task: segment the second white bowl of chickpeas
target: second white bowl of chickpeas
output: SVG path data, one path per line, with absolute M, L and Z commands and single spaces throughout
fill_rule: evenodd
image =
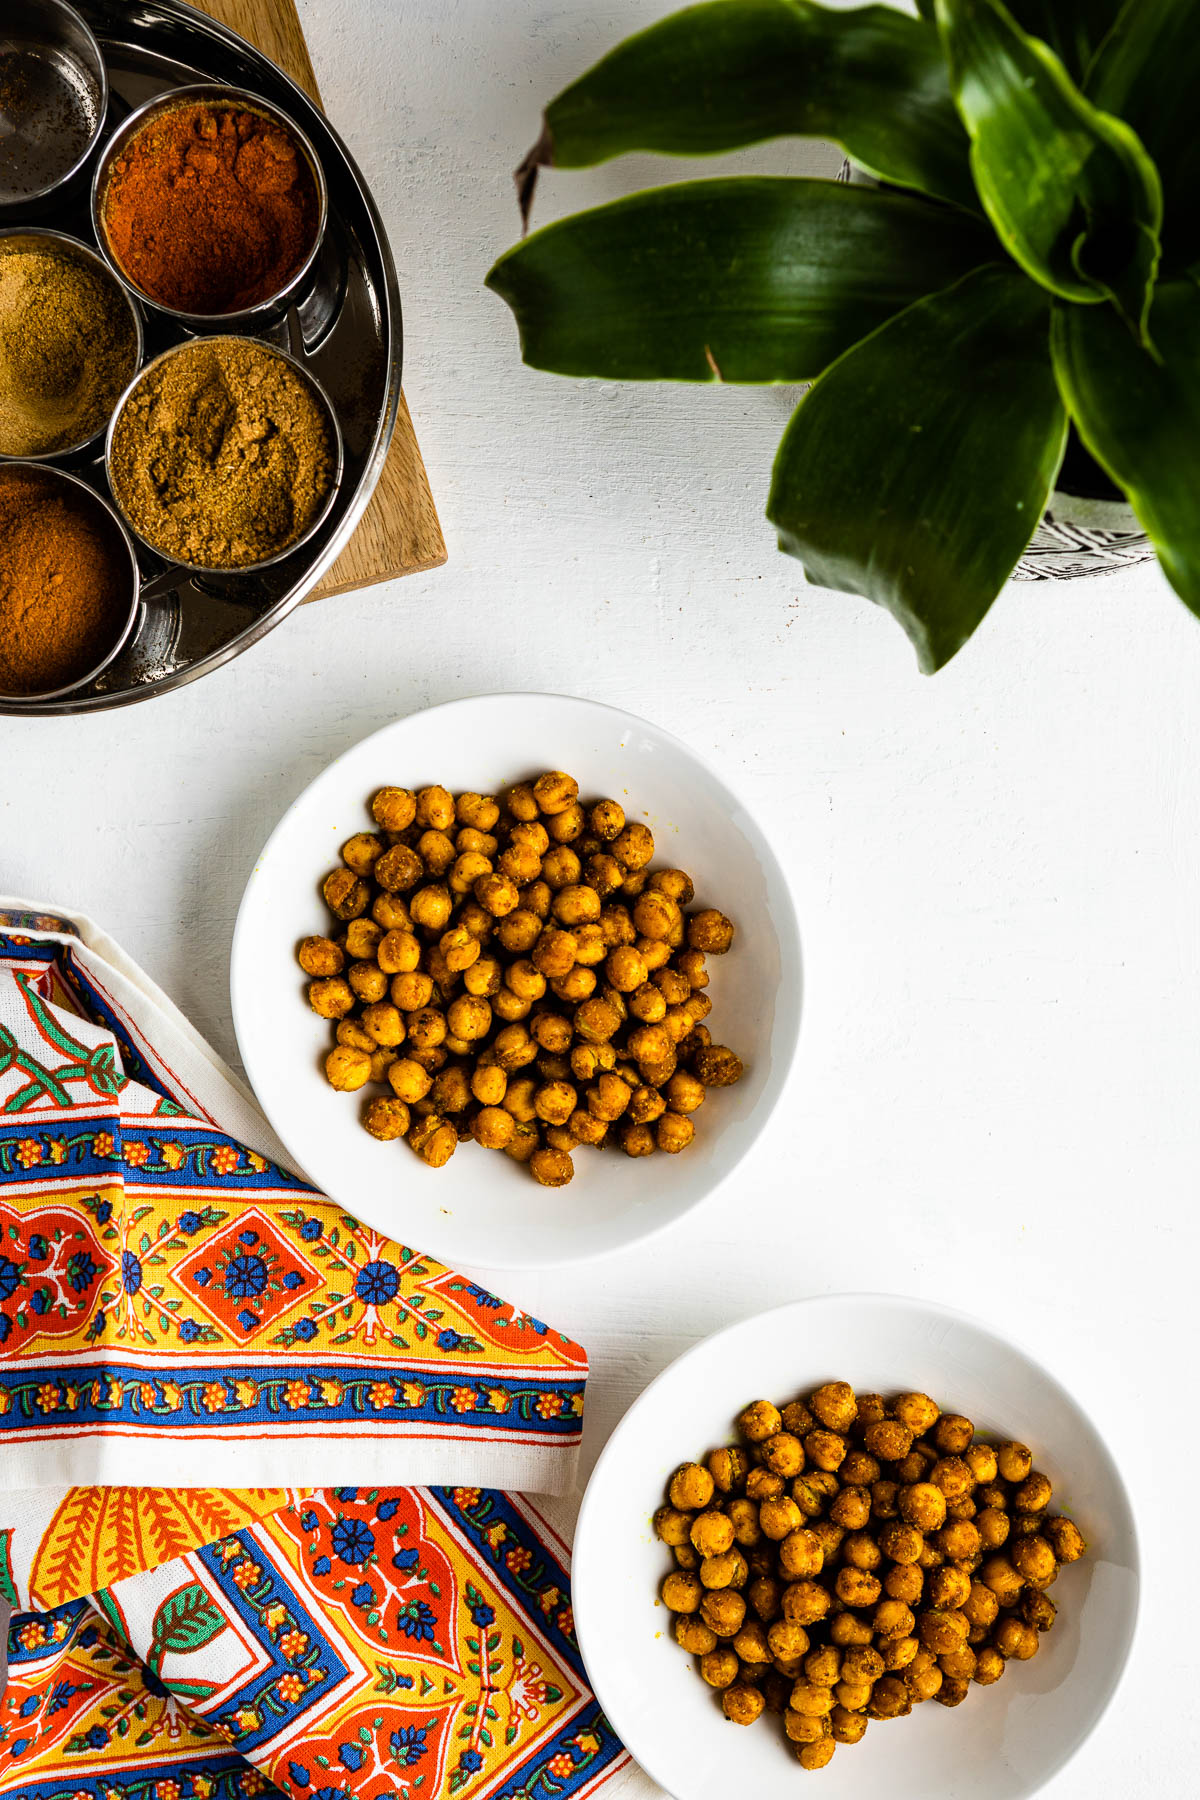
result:
M 720 776 L 679 740 L 647 721 L 595 702 L 555 695 L 505 694 L 458 700 L 394 722 L 339 757 L 291 806 L 258 859 L 240 907 L 230 979 L 238 1044 L 257 1098 L 296 1164 L 323 1190 L 381 1231 L 445 1259 L 499 1268 L 562 1263 L 621 1249 L 671 1224 L 706 1198 L 743 1159 L 779 1098 L 794 1054 L 802 1000 L 799 932 L 786 878 L 760 829 Z

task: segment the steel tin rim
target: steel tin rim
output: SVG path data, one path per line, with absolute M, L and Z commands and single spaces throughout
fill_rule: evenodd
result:
M 52 199 L 57 192 L 78 176 L 102 140 L 107 119 L 110 95 L 106 60 L 96 37 L 80 13 L 65 0 L 49 0 L 55 10 L 68 15 L 86 42 L 95 59 L 95 70 L 88 73 L 98 73 L 99 85 L 96 121 L 85 148 L 67 171 L 34 192 L 0 202 L 0 217 L 11 216 L 19 209 L 33 208 Z
M 225 333 L 172 345 L 138 370 L 119 397 L 104 436 L 104 467 L 115 505 L 131 536 L 162 562 L 197 575 L 249 575 L 278 564 L 308 542 L 325 523 L 339 493 L 344 473 L 345 451 L 340 422 L 329 395 L 316 376 L 293 355 L 261 339 L 243 334 Z M 179 355 L 195 352 L 199 346 L 216 345 L 225 342 L 248 345 L 289 365 L 318 399 L 332 432 L 334 447 L 334 472 L 330 487 L 316 515 L 305 529 L 283 549 L 252 563 L 236 565 L 210 565 L 184 561 L 161 548 L 139 530 L 124 510 L 113 474 L 112 461 L 113 438 L 123 409 L 140 383 L 162 364 Z
M 222 335 L 236 335 L 239 327 L 249 327 L 284 308 L 311 273 L 323 244 L 328 222 L 328 187 L 321 161 L 311 140 L 289 113 L 251 90 L 223 83 L 195 83 L 155 95 L 126 117 L 105 143 L 97 159 L 90 192 L 90 220 L 102 256 L 122 283 L 145 305 L 191 332 L 216 332 Z M 287 131 L 305 157 L 314 180 L 318 202 L 317 228 L 307 256 L 292 276 L 272 294 L 251 306 L 231 313 L 203 314 L 170 307 L 142 289 L 123 268 L 110 244 L 103 216 L 111 163 L 154 117 L 200 101 L 227 102 L 258 113 Z
M 145 351 L 145 339 L 140 307 L 135 296 L 125 283 L 117 279 L 108 263 L 94 248 L 70 234 L 46 227 L 29 225 L 0 226 L 0 256 L 6 240 L 17 237 L 47 239 L 68 246 L 71 253 L 95 266 L 112 285 L 127 308 L 133 322 L 135 338 L 135 357 L 130 381 L 135 380 L 142 367 Z M 85 438 L 55 450 L 18 456 L 0 450 L 0 465 L 6 466 L 14 462 L 44 463 L 73 456 L 104 439 L 111 417 L 111 413 Z
M 83 492 L 110 520 L 129 559 L 131 586 L 130 601 L 124 623 L 111 647 L 100 661 L 78 679 L 54 689 L 25 694 L 11 694 L 0 691 L 0 701 L 15 707 L 36 706 L 68 695 L 93 680 L 110 665 L 127 643 L 138 616 L 140 604 L 140 575 L 135 547 L 130 533 L 114 505 L 80 476 L 36 459 L 5 459 L 0 466 L 0 483 L 10 473 L 24 468 L 53 482 L 63 482 Z

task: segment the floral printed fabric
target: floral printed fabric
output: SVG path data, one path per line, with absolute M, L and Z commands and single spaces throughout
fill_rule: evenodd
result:
M 574 1639 L 565 1545 L 516 1490 L 569 1491 L 580 1434 L 586 1359 L 577 1345 L 440 1264 L 373 1232 L 288 1170 L 261 1115 L 191 1028 L 116 947 L 87 923 L 0 900 L 0 1598 L 12 1603 L 8 1684 L 0 1703 L 0 1793 L 28 1800 L 216 1800 L 280 1792 L 301 1800 L 574 1797 L 628 1766 L 587 1685 Z M 357 1486 L 299 1486 L 314 1473 Z

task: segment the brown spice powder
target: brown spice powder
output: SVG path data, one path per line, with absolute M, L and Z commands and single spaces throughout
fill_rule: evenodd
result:
M 148 368 L 121 410 L 113 434 L 111 468 L 115 496 L 128 521 L 149 544 L 174 560 L 209 569 L 239 569 L 281 553 L 308 529 L 326 500 L 335 475 L 335 443 L 327 414 L 303 378 L 284 358 L 254 340 L 226 338 L 193 341 Z
M 99 502 L 47 471 L 0 467 L 0 694 L 25 696 L 53 691 L 79 681 L 102 661 L 121 631 L 130 611 L 131 569 L 123 540 Z
M 47 240 L 0 242 L 0 453 L 14 457 L 42 456 L 87 440 L 105 424 L 116 402 L 134 372 L 137 354 L 136 332 L 129 307 L 114 279 L 74 253 Z

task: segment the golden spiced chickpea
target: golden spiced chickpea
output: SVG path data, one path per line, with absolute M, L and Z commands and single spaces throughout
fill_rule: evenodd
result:
M 619 835 L 625 824 L 625 816 L 623 808 L 613 799 L 602 799 L 590 808 L 588 815 L 588 822 L 591 832 L 598 838 L 606 842 L 611 842 Z
M 883 1658 L 886 1672 L 892 1675 L 907 1668 L 914 1659 L 920 1648 L 919 1640 L 913 1635 L 902 1635 L 880 1641 L 880 1653 Z
M 965 1644 L 969 1628 L 967 1622 L 960 1612 L 931 1608 L 921 1613 L 917 1623 L 917 1631 L 920 1642 L 935 1655 L 947 1653 L 960 1648 Z
M 417 1120 L 410 1130 L 407 1141 L 425 1163 L 432 1168 L 442 1168 L 450 1159 L 457 1147 L 458 1139 L 456 1128 L 439 1114 L 432 1113 Z
M 781 1431 L 764 1442 L 761 1448 L 763 1462 L 767 1468 L 788 1479 L 798 1474 L 803 1469 L 805 1460 L 803 1447 L 799 1439 L 790 1433 Z
M 568 1004 L 577 1004 L 588 998 L 595 992 L 597 983 L 594 971 L 576 964 L 566 975 L 553 978 L 549 985 L 552 993 L 559 999 Z
M 571 1023 L 558 1014 L 547 1011 L 539 1011 L 533 1016 L 530 1027 L 530 1033 L 540 1050 L 550 1057 L 564 1058 L 569 1048 L 572 1040 Z M 565 1078 L 566 1070 L 557 1071 L 557 1078 Z
M 471 1133 L 476 1143 L 486 1149 L 504 1149 L 512 1140 L 517 1125 L 511 1114 L 498 1105 L 483 1106 L 471 1123 Z
M 831 1739 L 837 1743 L 851 1745 L 859 1743 L 866 1733 L 868 1722 L 862 1709 L 867 1705 L 870 1697 L 870 1690 L 854 1689 L 855 1703 L 852 1707 L 840 1700 L 830 1713 Z
M 389 976 L 410 973 L 418 969 L 421 956 L 421 945 L 415 935 L 408 931 L 392 930 L 382 936 L 377 948 L 376 957 L 380 969 Z
M 628 909 L 619 904 L 612 904 L 603 909 L 600 922 L 603 935 L 610 948 L 627 945 L 634 945 L 637 937 Z
M 391 1065 L 388 1071 L 388 1082 L 397 1098 L 412 1106 L 426 1097 L 432 1084 L 432 1076 L 410 1057 L 402 1057 Z
M 796 1756 L 801 1767 L 810 1772 L 815 1772 L 827 1766 L 832 1761 L 836 1748 L 836 1742 L 832 1733 L 815 1741 L 799 1745 L 796 1751 Z
M 1032 1470 L 1032 1453 L 1026 1445 L 1015 1441 L 1008 1441 L 995 1446 L 998 1473 L 1006 1481 L 1014 1483 L 1023 1482 Z
M 645 892 L 636 899 L 632 912 L 635 927 L 640 935 L 652 940 L 666 940 L 681 916 L 679 908 L 669 896 L 648 888 Z
M 1021 1597 L 1018 1609 L 1025 1623 L 1042 1633 L 1050 1629 L 1056 1617 L 1057 1610 L 1054 1604 L 1045 1593 L 1034 1587 L 1027 1587 Z
M 864 1433 L 864 1440 L 869 1451 L 882 1462 L 898 1462 L 907 1455 L 912 1445 L 912 1434 L 909 1428 L 896 1419 L 884 1419 L 868 1424 Z
M 922 1599 L 926 1574 L 917 1563 L 907 1564 L 893 1564 L 886 1572 L 883 1579 L 884 1591 L 888 1597 L 899 1600 L 914 1609 Z
M 463 974 L 462 981 L 467 993 L 477 998 L 490 999 L 496 995 L 500 989 L 504 972 L 498 960 L 494 956 L 481 954 Z
M 361 917 L 348 923 L 345 935 L 345 954 L 352 959 L 374 961 L 383 934 L 382 928 L 372 919 Z
M 821 1425 L 834 1432 L 847 1433 L 857 1418 L 857 1402 L 853 1390 L 848 1383 L 841 1381 L 831 1381 L 819 1386 L 811 1395 L 808 1404 L 814 1416 Z
M 665 1018 L 667 1011 L 667 1004 L 660 991 L 649 982 L 644 982 L 629 995 L 628 1008 L 630 1015 L 642 1023 L 651 1024 L 661 1023 Z
M 851 1486 L 843 1489 L 833 1501 L 830 1511 L 830 1517 L 837 1524 L 851 1531 L 862 1530 L 869 1523 L 871 1508 L 870 1494 L 864 1489 Z
M 533 1100 L 538 1084 L 534 1078 L 527 1076 L 519 1076 L 509 1079 L 503 1103 L 504 1108 L 520 1123 L 535 1123 L 536 1115 Z
M 381 891 L 376 897 L 371 908 L 371 916 L 385 934 L 394 931 L 410 932 L 412 927 L 411 917 L 406 904 L 397 894 Z
M 416 791 L 415 823 L 423 827 L 448 832 L 456 820 L 455 802 L 447 789 L 439 785 L 430 785 Z
M 592 970 L 598 969 L 603 963 L 607 954 L 608 947 L 605 942 L 601 925 L 597 922 L 590 922 L 577 927 L 573 934 L 576 940 L 576 963 Z
M 1023 1580 L 1008 1556 L 997 1554 L 986 1558 L 978 1570 L 978 1579 L 994 1592 L 1002 1607 L 1015 1605 L 1023 1585 Z
M 586 1107 L 593 1117 L 606 1123 L 615 1121 L 625 1113 L 631 1101 L 631 1090 L 623 1080 L 614 1073 L 607 1072 L 600 1075 L 594 1085 L 587 1090 Z
M 625 870 L 631 874 L 641 870 L 649 864 L 654 854 L 654 838 L 648 827 L 637 821 L 627 823 L 611 842 L 613 854 Z
M 868 1645 L 848 1648 L 843 1655 L 841 1667 L 842 1679 L 856 1684 L 871 1685 L 883 1676 L 884 1670 L 883 1660 L 879 1653 Z
M 796 1747 L 796 1754 L 799 1755 L 801 1749 L 819 1743 L 824 1740 L 827 1721 L 825 1716 L 809 1716 L 789 1709 L 785 1713 L 784 1721 L 785 1735 Z M 798 1673 L 802 1676 L 802 1665 Z
M 935 1542 L 937 1547 L 949 1560 L 957 1562 L 973 1562 L 980 1556 L 982 1549 L 981 1533 L 973 1520 L 950 1520 L 936 1535 Z
M 333 871 L 324 880 L 322 891 L 326 904 L 338 919 L 345 921 L 353 920 L 366 912 L 370 899 L 370 893 L 366 883 L 350 869 L 342 867 Z
M 1004 1659 L 994 1646 L 984 1644 L 976 1653 L 976 1666 L 973 1678 L 976 1683 L 986 1686 L 991 1685 L 1001 1679 L 1005 1666 Z
M 738 1577 L 746 1571 L 745 1560 L 737 1550 L 732 1549 L 704 1558 L 701 1563 L 699 1573 L 702 1584 L 709 1589 L 721 1589 L 740 1585 Z
M 586 817 L 583 809 L 577 800 L 560 811 L 546 816 L 546 829 L 551 841 L 561 844 L 575 842 L 583 836 L 586 824 Z
M 873 1483 L 879 1479 L 881 1474 L 881 1464 L 868 1452 L 859 1448 L 852 1448 L 847 1454 L 839 1471 L 839 1479 L 845 1484 L 869 1489 Z
M 371 802 L 371 813 L 376 823 L 383 829 L 390 832 L 402 832 L 414 823 L 416 816 L 416 803 L 413 794 L 407 789 L 387 785 L 373 795 Z
M 470 1102 L 470 1087 L 466 1070 L 460 1065 L 455 1064 L 446 1067 L 436 1075 L 429 1096 L 429 1101 L 438 1113 L 455 1114 L 465 1111 Z
M 993 1635 L 993 1646 L 1005 1660 L 1028 1660 L 1035 1655 L 1039 1647 L 1039 1636 L 1036 1630 L 1011 1614 L 998 1622 Z
M 530 1167 L 535 1180 L 542 1186 L 557 1188 L 567 1185 L 573 1177 L 574 1167 L 569 1151 L 546 1145 L 534 1152 L 530 1159 Z
M 663 970 L 669 962 L 672 948 L 667 940 L 657 940 L 638 935 L 635 939 L 635 946 L 641 955 L 648 971 L 652 973 Z
M 429 1005 L 433 994 L 433 984 L 431 976 L 423 971 L 415 970 L 411 972 L 393 976 L 390 988 L 391 1001 L 404 1013 L 417 1013 Z
M 452 898 L 447 888 L 440 885 L 430 885 L 420 889 L 412 895 L 409 906 L 414 923 L 429 931 L 441 933 L 449 922 L 452 911 Z
M 309 1006 L 320 1016 L 327 1019 L 341 1019 L 351 1012 L 355 1005 L 355 996 L 347 980 L 339 975 L 311 981 L 308 990 Z
M 555 845 L 546 854 L 543 860 L 541 878 L 553 893 L 566 887 L 579 883 L 582 870 L 581 860 L 573 849 L 564 845 Z
M 411 847 L 402 843 L 391 846 L 377 861 L 373 870 L 373 880 L 388 893 L 405 893 L 415 887 L 425 873 L 424 865 L 421 859 Z
M 855 1607 L 870 1607 L 878 1601 L 882 1592 L 882 1584 L 877 1576 L 865 1570 L 847 1566 L 838 1571 L 835 1584 L 835 1592 L 844 1605 Z
M 990 1507 L 979 1510 L 974 1522 L 979 1534 L 981 1547 L 986 1550 L 996 1550 L 1005 1544 L 1010 1534 L 1011 1526 L 1007 1513 L 999 1508 Z
M 730 949 L 734 935 L 734 925 L 720 910 L 708 908 L 692 914 L 686 921 L 686 940 L 689 948 L 700 951 L 707 955 L 725 954 Z
M 421 834 L 414 847 L 426 873 L 441 879 L 455 862 L 457 853 L 456 843 L 446 832 L 429 829 Z
M 913 1612 L 905 1603 L 888 1598 L 879 1601 L 874 1610 L 872 1621 L 875 1633 L 878 1638 L 885 1640 L 911 1636 L 914 1630 L 915 1620 Z
M 767 1632 L 767 1643 L 774 1659 L 786 1662 L 798 1662 L 807 1652 L 810 1646 L 809 1634 L 800 1624 L 777 1616 L 770 1625 Z
M 647 971 L 644 957 L 631 945 L 619 945 L 609 951 L 604 964 L 605 975 L 610 985 L 621 993 L 633 993 L 647 981 Z
M 897 1504 L 901 1518 L 919 1532 L 932 1533 L 940 1529 L 946 1519 L 946 1497 L 940 1488 L 933 1483 L 919 1480 L 910 1485 L 901 1487 L 897 1497 Z
M 521 889 L 530 883 L 536 881 L 541 871 L 541 855 L 531 844 L 510 843 L 498 856 L 498 869 L 501 874 L 512 881 Z
M 736 1654 L 730 1647 L 722 1646 L 701 1657 L 699 1665 L 700 1674 L 705 1682 L 710 1686 L 720 1690 L 727 1689 L 735 1682 L 738 1672 L 738 1659 Z
M 776 1497 L 763 1497 L 759 1503 L 759 1521 L 762 1532 L 769 1540 L 782 1541 L 791 1533 L 798 1531 L 803 1523 L 803 1516 L 795 1501 L 780 1491 Z M 781 1480 L 779 1486 L 782 1491 Z
M 782 1601 L 785 1618 L 808 1627 L 818 1622 L 828 1614 L 831 1604 L 831 1596 L 824 1586 L 813 1580 L 801 1579 L 790 1583 L 784 1590 Z
M 362 1050 L 345 1045 L 338 1045 L 326 1055 L 324 1066 L 326 1078 L 331 1086 L 340 1091 L 352 1092 L 362 1088 L 371 1077 L 371 1057 Z
M 595 890 L 583 884 L 571 884 L 557 890 L 552 901 L 552 913 L 559 923 L 571 929 L 587 924 L 598 923 L 601 915 L 601 900 Z
M 782 1602 L 782 1584 L 771 1575 L 761 1575 L 751 1581 L 747 1589 L 747 1597 L 752 1608 L 765 1624 L 779 1618 Z M 737 1504 L 752 1504 L 744 1501 Z
M 508 1075 L 534 1061 L 537 1054 L 537 1046 L 526 1027 L 519 1022 L 507 1025 L 496 1034 L 491 1046 L 497 1065 Z
M 825 1645 L 810 1650 L 804 1660 L 804 1671 L 806 1679 L 815 1686 L 832 1689 L 839 1680 L 842 1662 L 842 1652 L 835 1646 Z
M 619 1137 L 620 1146 L 627 1155 L 634 1158 L 646 1157 L 655 1153 L 656 1145 L 653 1131 L 648 1124 L 629 1121 L 621 1126 Z
M 380 999 L 386 994 L 388 987 L 388 979 L 375 963 L 363 961 L 351 964 L 346 973 L 346 979 L 357 998 L 369 1004 Z
M 549 979 L 560 977 L 568 973 L 575 963 L 576 942 L 571 933 L 551 927 L 543 928 L 532 948 L 531 959 L 540 972 Z
M 899 1564 L 914 1564 L 918 1562 L 924 1542 L 920 1531 L 911 1524 L 893 1521 L 887 1523 L 879 1533 L 878 1542 L 884 1554 L 892 1561 Z
M 819 1685 L 808 1679 L 801 1679 L 794 1684 L 789 1701 L 790 1708 L 803 1716 L 818 1718 L 827 1715 L 833 1707 L 833 1697 L 828 1685 Z
M 899 1396 L 893 1404 L 892 1410 L 895 1417 L 908 1427 L 915 1438 L 920 1438 L 932 1429 L 940 1417 L 940 1409 L 929 1396 L 921 1392 L 908 1392 Z
M 846 1611 L 836 1614 L 832 1620 L 829 1628 L 831 1641 L 841 1647 L 865 1647 L 871 1644 L 873 1636 L 872 1625 L 868 1622 L 860 1619 L 853 1612 Z
M 314 935 L 304 938 L 298 947 L 297 959 L 303 971 L 312 977 L 321 979 L 340 975 L 345 967 L 345 956 L 343 950 L 330 939 L 319 935 Z
M 479 943 L 463 925 L 450 927 L 441 937 L 438 947 L 450 974 L 457 975 L 461 974 L 478 960 L 481 952 Z
M 536 1127 L 531 1124 L 518 1121 L 515 1125 L 512 1140 L 504 1147 L 504 1154 L 518 1163 L 527 1164 L 540 1145 L 540 1137 Z
M 369 1134 L 382 1141 L 391 1141 L 404 1137 L 409 1129 L 411 1120 L 410 1109 L 402 1100 L 384 1096 L 379 1096 L 372 1099 L 364 1109 L 362 1123 Z
M 456 818 L 463 825 L 488 833 L 493 831 L 500 818 L 500 809 L 494 797 L 480 794 L 473 791 L 468 791 L 459 795 L 455 803 Z
M 547 815 L 553 815 L 563 811 L 577 800 L 579 791 L 577 781 L 564 771 L 548 771 L 538 777 L 532 785 L 532 797 L 539 811 Z M 510 799 L 510 810 L 515 810 Z
M 991 1445 L 980 1443 L 971 1443 L 961 1453 L 977 1484 L 987 1485 L 996 1482 L 998 1471 L 996 1451 Z
M 375 1045 L 384 1048 L 395 1048 L 405 1041 L 406 1025 L 401 1011 L 392 1003 L 382 1001 L 365 1007 L 360 1017 L 361 1025 Z M 417 1047 L 421 1047 L 418 1040 Z
M 1070 1564 L 1082 1557 L 1086 1549 L 1085 1541 L 1073 1522 L 1060 1515 L 1054 1515 L 1046 1518 L 1041 1527 L 1042 1532 L 1051 1546 L 1059 1564 Z
M 576 1107 L 577 1093 L 573 1086 L 562 1080 L 547 1081 L 536 1089 L 534 1097 L 535 1114 L 547 1124 L 563 1126 Z
M 1012 1497 L 1013 1506 L 1018 1513 L 1035 1513 L 1044 1511 L 1052 1498 L 1052 1483 L 1041 1471 L 1033 1470 L 1017 1487 Z
M 962 1610 L 970 1627 L 986 1630 L 994 1623 L 999 1611 L 999 1601 L 997 1595 L 981 1581 L 974 1579 L 971 1583 L 967 1600 L 963 1604 Z
M 954 1564 L 945 1564 L 930 1572 L 928 1586 L 928 1603 L 934 1609 L 956 1611 L 963 1608 L 970 1594 L 971 1584 L 970 1574 Z
M 692 1614 L 699 1611 L 704 1594 L 699 1578 L 695 1573 L 676 1571 L 666 1576 L 660 1590 L 662 1599 L 667 1608 L 674 1613 Z
M 583 880 L 603 901 L 620 887 L 624 873 L 619 863 L 611 855 L 601 853 L 588 856 L 583 864 L 582 871 Z
M 533 948 L 542 932 L 542 922 L 536 913 L 523 906 L 511 913 L 500 921 L 496 933 L 500 945 L 513 957 L 525 957 Z
M 845 1457 L 848 1447 L 844 1438 L 832 1431 L 817 1428 L 807 1434 L 804 1440 L 804 1447 L 807 1458 L 815 1469 L 828 1472 L 838 1469 Z
M 806 1580 L 820 1573 L 824 1564 L 824 1553 L 814 1532 L 801 1525 L 790 1531 L 779 1544 L 778 1559 L 780 1571 L 792 1580 Z
M 718 1490 L 726 1494 L 735 1492 L 744 1480 L 748 1465 L 748 1460 L 744 1451 L 739 1446 L 726 1446 L 712 1450 L 706 1459 L 706 1465 Z
M 410 1018 L 408 1026 L 409 1041 L 414 1049 L 421 1050 L 434 1048 L 444 1043 L 447 1033 L 446 1016 L 437 1007 L 425 1007 Z
M 736 1421 L 738 1429 L 747 1440 L 753 1443 L 761 1443 L 773 1436 L 781 1429 L 782 1423 L 779 1410 L 768 1400 L 756 1400 L 743 1409 Z
M 715 1556 L 733 1548 L 735 1540 L 733 1522 L 722 1512 L 711 1510 L 700 1513 L 693 1521 L 690 1530 L 690 1541 L 701 1557 Z
M 492 1022 L 492 1011 L 486 999 L 465 995 L 453 1001 L 447 1010 L 447 1023 L 449 1031 L 455 1038 L 473 1043 L 486 1037 Z
M 505 874 L 497 872 L 483 872 L 473 882 L 472 890 L 475 900 L 482 909 L 494 919 L 504 919 L 519 910 L 520 891 L 515 881 Z
M 607 1140 L 608 1123 L 581 1109 L 577 1109 L 567 1122 L 567 1129 L 578 1143 L 597 1148 L 601 1148 Z
M 750 1726 L 764 1713 L 765 1700 L 758 1688 L 748 1683 L 736 1682 L 723 1690 L 721 1701 L 722 1710 L 726 1718 L 737 1725 Z
M 677 1547 L 688 1542 L 692 1520 L 690 1514 L 680 1509 L 667 1504 L 657 1510 L 653 1518 L 654 1529 L 660 1540 L 673 1548 Z
M 1045 1537 L 1035 1534 L 1018 1540 L 1012 1547 L 1011 1560 L 1016 1571 L 1032 1586 L 1039 1589 L 1051 1584 L 1057 1576 L 1058 1566 L 1053 1550 Z
M 762 1542 L 763 1536 L 757 1508 L 753 1502 L 744 1498 L 736 1498 L 726 1501 L 726 1510 L 734 1529 L 735 1541 L 742 1550 L 753 1549 Z
M 695 1137 L 695 1126 L 690 1118 L 667 1110 L 658 1120 L 655 1127 L 655 1138 L 658 1149 L 669 1154 L 677 1154 L 689 1147 Z
M 742 1078 L 743 1070 L 742 1062 L 732 1050 L 722 1045 L 705 1045 L 696 1055 L 693 1061 L 693 1071 L 706 1087 L 722 1087 L 732 1085 Z

